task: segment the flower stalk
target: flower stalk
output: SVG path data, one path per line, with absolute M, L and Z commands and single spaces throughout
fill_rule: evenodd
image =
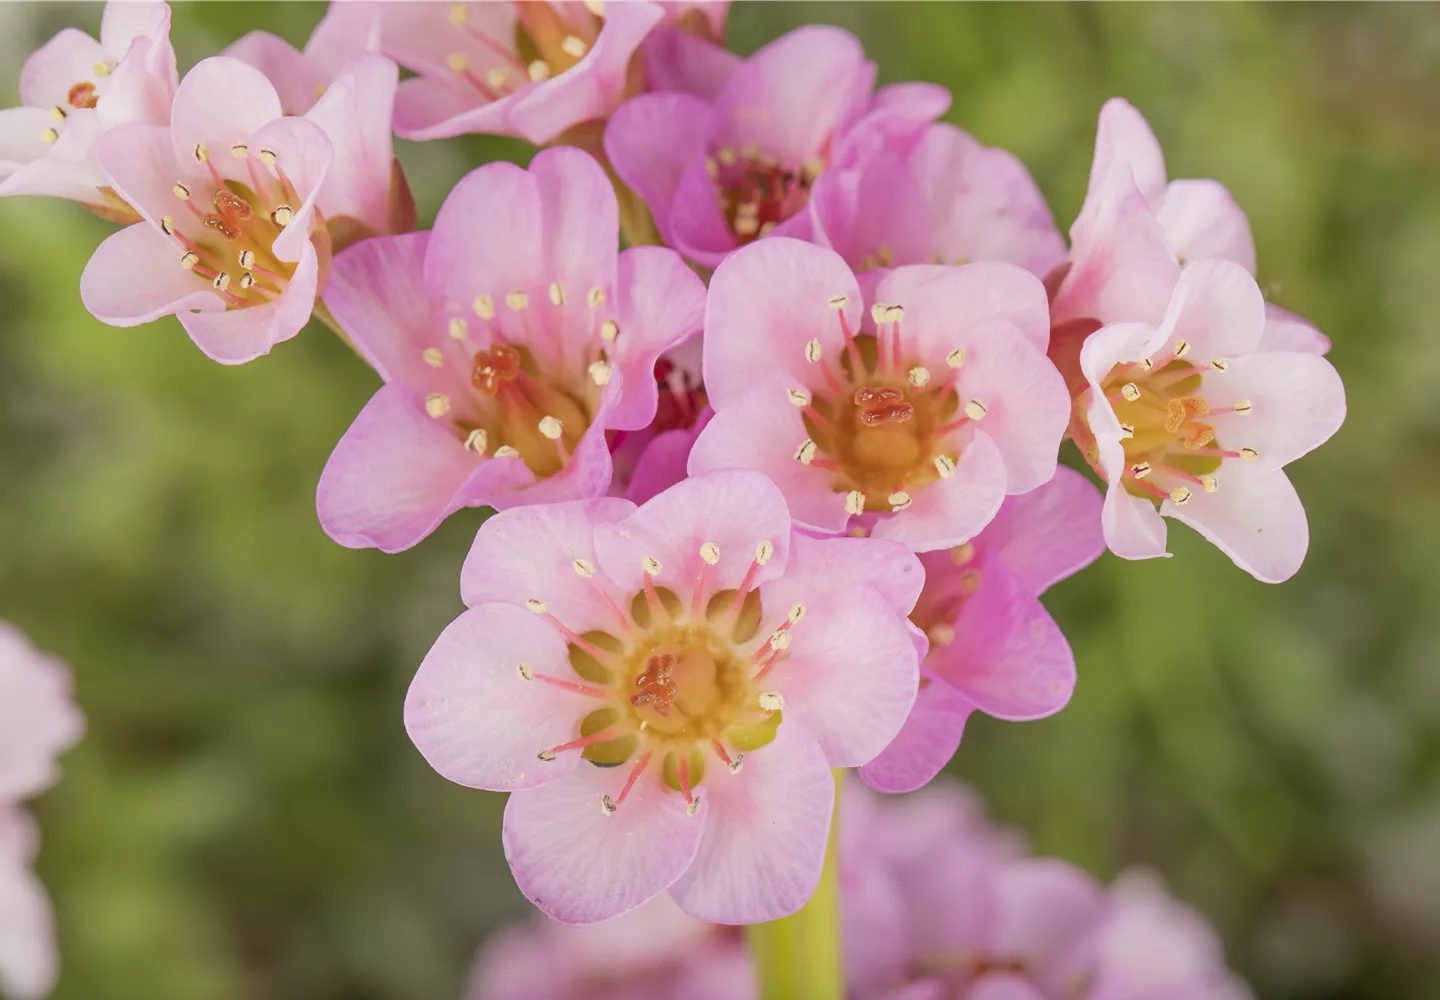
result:
M 837 834 L 839 823 L 842 770 L 835 769 L 836 806 L 820 883 L 810 901 L 796 913 L 782 919 L 746 926 L 746 939 L 757 975 L 759 1000 L 841 1000 L 845 996 L 840 933 L 841 929 Z

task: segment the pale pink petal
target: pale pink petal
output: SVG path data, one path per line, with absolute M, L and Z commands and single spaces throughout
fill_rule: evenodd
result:
M 1220 412 L 1204 418 L 1216 428 L 1217 438 L 1227 448 L 1254 447 L 1259 458 L 1246 464 L 1251 475 L 1278 469 L 1326 442 L 1340 427 L 1347 413 L 1344 386 L 1334 367 L 1326 359 L 1311 353 L 1269 353 L 1234 358 L 1224 373 L 1207 374 L 1202 388 L 1211 409 L 1225 409 L 1243 401 L 1250 403 L 1250 413 Z
M 251 31 L 222 51 L 222 55 L 240 60 L 259 69 L 274 86 L 278 94 L 283 112 L 290 115 L 303 115 L 315 105 L 318 94 L 324 90 L 330 79 L 322 70 L 286 41 L 267 31 Z
M 1095 331 L 1087 338 L 1081 351 L 1080 362 L 1082 370 L 1090 384 L 1092 415 L 1097 410 L 1109 413 L 1104 430 L 1118 435 L 1119 427 L 1118 420 L 1102 396 L 1102 383 L 1116 365 L 1141 359 L 1155 353 L 1165 342 L 1165 334 L 1144 323 L 1131 322 L 1112 324 Z M 1092 422 L 1092 431 L 1102 432 Z
M 106 179 L 119 195 L 157 229 L 163 217 L 175 214 L 184 207 L 173 192 L 179 173 L 168 128 L 164 126 L 136 123 L 115 128 L 103 134 L 95 143 L 94 156 Z M 177 265 L 183 249 L 177 242 L 167 241 L 167 257 Z M 193 274 L 186 275 L 198 287 L 204 283 Z
M 333 77 L 346 65 L 364 53 L 380 51 L 382 5 L 377 3 L 345 2 L 331 5 L 306 42 L 304 49 L 305 57 L 329 77 Z M 501 10 L 494 13 L 503 17 L 506 11 Z
M 1173 347 L 1175 339 L 1188 342 L 1195 363 L 1203 365 L 1213 358 L 1232 359 L 1255 351 L 1266 322 L 1263 296 L 1250 273 L 1230 260 L 1211 259 L 1188 266 L 1182 271 L 1161 329 L 1166 333 L 1166 345 Z
M 975 537 L 998 512 L 1005 496 L 1006 472 L 1004 459 L 994 440 L 984 431 L 977 431 L 961 452 L 953 476 L 935 481 L 915 490 L 909 507 L 902 512 L 880 518 L 872 530 L 874 537 L 892 539 L 921 552 L 958 545 Z
M 829 169 L 819 177 L 812 188 L 809 206 L 819 241 L 841 253 L 849 265 L 861 271 L 888 263 L 911 264 L 931 261 L 931 210 L 923 190 L 907 170 L 905 162 L 894 153 L 881 152 L 851 170 Z
M 392 112 L 398 78 L 398 67 L 386 57 L 372 54 L 360 57 L 336 76 L 306 117 L 323 130 L 334 148 L 334 160 L 316 204 L 329 221 L 341 216 L 361 220 L 376 234 L 392 231 L 391 190 L 394 159 L 391 128 Z
M 1096 150 L 1090 177 L 1090 192 L 1094 192 L 1099 184 L 1110 172 L 1119 168 L 1128 169 L 1137 189 L 1154 210 L 1159 210 L 1166 187 L 1166 169 L 1160 145 L 1144 118 L 1135 107 L 1122 98 L 1112 98 L 1102 107 L 1097 128 Z M 1081 211 L 1082 218 L 1091 206 L 1089 195 Z
M 780 724 L 774 742 L 747 755 L 738 774 L 718 769 L 713 777 L 708 776 L 698 793 L 711 816 L 693 863 L 670 890 L 673 898 L 688 914 L 713 923 L 732 924 L 763 922 L 792 914 L 811 898 L 820 880 L 835 797 L 835 784 L 828 764 L 816 741 L 795 722 L 785 721 Z
M 647 205 L 663 238 L 671 244 L 670 214 L 681 180 L 687 169 L 702 157 L 710 126 L 711 106 L 707 101 L 684 93 L 653 93 L 639 96 L 621 105 L 610 118 L 605 130 L 604 145 L 606 155 L 616 173 Z
M 708 102 L 716 99 L 726 83 L 742 63 L 742 58 L 720 46 L 682 30 L 659 26 L 646 37 L 643 46 L 647 90 L 651 92 L 677 92 L 703 98 Z
M 908 792 L 922 787 L 938 774 L 954 755 L 960 744 L 965 724 L 974 706 L 949 684 L 930 678 L 922 680 L 912 711 L 898 735 L 879 755 L 860 768 L 859 773 L 864 781 L 877 790 L 891 793 Z
M 738 586 L 749 570 L 762 543 L 768 543 L 772 555 L 755 573 L 751 583 L 762 584 L 784 572 L 789 546 L 790 518 L 781 494 L 765 476 L 751 470 L 735 469 L 689 478 L 646 503 L 624 520 L 596 526 L 595 545 L 602 569 L 615 583 L 633 593 L 643 587 L 646 558 L 659 561 L 661 568 L 654 578 L 656 584 L 669 587 L 679 594 L 690 595 L 703 575 L 708 593 Z M 708 543 L 720 549 L 714 564 L 702 559 L 700 549 Z
M 378 11 L 380 51 L 418 74 L 446 79 L 454 76 L 448 65 L 450 54 L 459 51 L 467 57 L 470 70 L 482 80 L 490 68 L 503 65 L 513 71 L 513 64 L 497 50 L 513 50 L 517 26 L 517 11 L 512 3 L 465 3 L 465 30 L 458 30 L 451 20 L 452 5 L 437 3 L 388 3 L 366 4 L 345 2 L 335 5 L 328 17 L 334 16 L 336 7 L 362 22 L 361 27 L 347 26 L 353 32 L 369 37 L 373 25 L 364 22 L 366 15 Z
M 1065 259 L 1065 247 L 1047 203 L 1024 165 L 1006 150 L 986 147 L 955 126 L 941 123 L 927 129 L 909 164 L 933 212 L 932 255 L 940 263 L 959 264 L 983 260 L 1014 263 L 1042 277 Z
M 60 137 L 55 144 L 47 144 L 42 137 L 54 124 L 47 109 L 39 107 L 0 108 L 0 196 L 25 195 L 59 197 L 96 205 L 102 200 L 96 188 L 106 183 L 104 176 L 89 159 L 89 150 L 100 129 L 93 113 L 80 110 L 72 112 Z M 62 147 L 74 147 L 69 156 Z
M 569 663 L 565 642 L 551 625 L 522 608 L 505 604 L 489 604 L 467 610 L 446 627 L 427 654 L 409 688 L 404 705 L 405 730 L 428 763 L 445 778 L 468 787 L 499 791 L 527 789 L 566 777 L 581 760 L 578 752 L 561 753 L 549 763 L 536 757 L 539 752 L 578 737 L 580 719 L 600 703 L 590 697 L 537 679 L 524 679 L 521 664 L 538 674 L 577 682 Z
M 505 296 L 511 290 L 533 288 L 536 296 L 544 294 L 543 223 L 545 216 L 537 180 L 532 174 L 513 164 L 500 162 L 484 165 L 462 178 L 447 196 L 437 216 L 425 262 L 425 281 L 438 307 L 455 316 L 472 316 L 472 304 L 477 295 L 489 295 L 500 310 Z
M 50 994 L 58 975 L 54 925 L 50 903 L 43 886 L 28 867 L 28 860 L 0 858 L 0 993 L 14 1000 L 40 1000 Z M 0 808 L 0 840 L 11 838 L 4 828 L 29 824 L 29 817 L 6 808 Z
M 859 330 L 863 305 L 856 281 L 842 258 L 834 251 L 789 239 L 771 237 L 749 245 L 728 257 L 712 276 L 706 310 L 704 380 L 711 403 L 720 414 L 736 400 L 777 372 L 787 374 L 791 385 L 820 385 L 816 367 L 806 360 L 805 344 L 813 338 L 820 340 L 824 356 L 837 359 L 845 343 L 837 312 L 843 312 L 853 330 Z M 847 299 L 841 310 L 833 309 L 828 302 L 839 294 Z
M 930 125 L 950 108 L 951 96 L 946 88 L 930 83 L 910 82 L 889 85 L 876 92 L 863 109 L 855 108 L 857 117 L 847 123 L 837 140 L 831 167 L 851 168 L 879 152 L 888 151 L 907 158 Z M 866 94 L 874 79 L 874 64 L 868 64 L 866 70 L 857 76 L 854 82 L 857 94 Z
M 660 355 L 700 332 L 706 300 L 705 284 L 674 251 L 659 247 L 635 247 L 621 253 L 616 270 L 614 317 L 621 331 L 610 356 L 620 370 L 623 393 L 607 420 L 607 428 L 635 431 L 648 425 L 655 415 L 659 395 L 653 368 Z M 614 247 L 613 235 L 608 246 Z
M 420 76 L 404 80 L 397 89 L 394 111 L 394 129 L 397 136 L 414 142 L 470 134 L 518 135 L 510 116 L 519 94 L 475 106 L 473 94 L 457 87 L 444 77 Z M 448 5 L 433 3 L 415 3 L 408 6 L 443 9 Z M 509 4 L 483 3 L 482 8 L 508 8 Z M 396 54 L 396 60 L 405 65 L 405 60 Z M 537 86 L 527 83 L 521 90 Z
M 1255 249 L 1247 217 L 1224 186 L 1213 180 L 1175 180 L 1169 184 L 1157 209 L 1157 217 L 1174 251 L 1182 262 L 1218 258 L 1234 261 L 1253 274 L 1256 268 Z
M 1102 495 L 1082 473 L 1060 466 L 1048 484 L 1026 494 L 1009 497 L 983 535 L 984 543 L 999 555 L 1001 562 L 1021 579 L 1032 594 L 1038 594 L 1095 561 L 1105 549 L 1101 521 Z
M 799 410 L 786 397 L 786 379 L 776 374 L 716 414 L 701 433 L 690 451 L 688 470 L 693 475 L 738 468 L 756 469 L 768 476 L 781 491 L 795 524 L 824 533 L 842 532 L 849 521 L 843 492 L 836 492 L 830 472 L 796 461 L 795 451 L 809 437 Z
M 594 569 L 599 565 L 594 542 L 595 525 L 623 519 L 637 509 L 630 502 L 615 498 L 600 498 L 549 505 L 520 507 L 494 515 L 482 525 L 465 561 L 461 576 L 461 595 L 468 607 L 494 602 L 521 606 L 529 599 L 542 600 L 551 615 L 577 633 L 615 627 L 617 621 L 606 600 L 618 603 L 628 597 Z
M 314 123 L 299 118 L 279 118 L 263 126 L 249 138 L 255 145 L 274 151 L 277 156 L 277 169 L 282 170 L 303 201 L 295 206 L 292 220 L 273 241 L 272 250 L 281 261 L 296 261 L 309 248 L 316 221 L 316 205 L 319 194 L 327 189 L 325 183 L 334 161 L 334 147 L 322 129 Z
M 1331 341 L 1319 330 L 1302 317 L 1267 302 L 1266 311 L 1266 325 L 1256 348 L 1256 352 L 1299 352 L 1325 355 L 1330 351 Z
M 792 642 L 785 656 L 775 665 L 765 683 L 784 697 L 786 719 L 798 723 L 817 740 L 831 767 L 857 767 L 874 758 L 898 733 L 914 703 L 918 680 L 917 652 L 903 620 L 875 589 L 863 585 L 822 600 L 805 603 L 805 618 L 791 629 Z
M 957 267 L 928 265 L 897 268 L 881 281 L 875 293 L 876 302 L 905 307 L 902 329 L 905 343 L 915 345 L 922 360 L 939 370 L 944 366 L 946 357 L 958 346 L 970 347 L 966 340 L 972 330 L 993 328 L 999 321 L 1008 324 L 1011 332 L 1043 354 L 1049 343 L 1049 310 L 1042 281 L 1018 266 L 990 260 Z M 970 350 L 972 357 L 981 352 Z
M 564 131 L 580 123 L 605 117 L 616 108 L 625 95 L 629 62 L 646 35 L 663 18 L 663 10 L 655 3 L 625 2 L 608 6 L 603 26 L 593 46 L 574 67 L 524 93 L 510 112 L 510 121 L 518 134 L 537 145 L 549 144 Z
M 30 56 L 22 67 L 19 78 L 20 101 L 25 106 L 47 108 L 56 105 L 67 105 L 67 97 L 71 87 L 79 82 L 95 82 L 94 64 L 110 60 L 98 41 L 77 28 L 64 28 Z
M 162 2 L 136 2 L 132 0 L 121 2 L 107 3 L 102 16 L 100 32 L 100 42 L 103 49 L 113 57 L 120 57 L 127 53 L 133 41 L 140 37 L 161 38 L 167 37 L 170 23 L 170 13 L 168 5 Z
M 538 188 L 543 218 L 543 255 L 550 280 L 561 284 L 566 291 L 566 308 L 571 316 L 589 316 L 591 308 L 584 299 L 591 288 L 606 289 L 615 280 L 618 234 L 618 213 L 613 188 L 602 167 L 588 154 L 570 147 L 558 147 L 537 153 L 528 168 Z
M 1093 934 L 1105 916 L 1108 904 L 1100 887 L 1083 871 L 1056 859 L 1036 858 L 1016 861 L 1002 867 L 998 873 L 999 920 L 993 931 L 992 954 L 997 960 L 1028 960 L 1031 964 L 1031 976 L 1044 995 L 1062 995 L 1085 966 L 1076 963 L 1088 947 L 1093 947 Z
M 613 470 L 605 432 L 610 397 L 607 397 L 576 445 L 566 466 L 554 474 L 534 482 L 530 474 L 505 487 L 486 494 L 487 503 L 499 510 L 525 504 L 545 504 L 606 495 L 611 485 Z M 617 375 L 612 383 L 612 391 L 619 389 Z
M 164 124 L 170 122 L 173 100 L 179 81 L 175 51 L 169 41 L 169 10 L 164 4 L 154 4 L 159 10 L 158 26 L 154 33 L 136 37 L 125 50 L 121 50 L 119 61 L 112 70 L 104 92 L 95 109 L 98 119 L 107 128 L 134 122 Z M 129 3 L 116 3 L 114 7 L 129 6 Z
M 378 547 L 385 551 L 400 551 L 417 543 L 452 511 L 469 504 L 456 494 L 483 460 L 464 448 L 451 427 L 430 418 L 419 401 L 400 386 L 384 386 L 372 398 L 335 448 L 320 478 L 316 503 L 322 527 L 335 540 L 350 547 Z M 525 468 L 519 458 L 485 462 L 505 466 Z
M 85 720 L 72 701 L 72 682 L 69 670 L 58 660 L 36 649 L 19 629 L 0 620 L 0 813 L 4 803 L 26 798 L 48 789 L 60 774 L 54 758 L 77 742 L 85 729 Z
M 294 337 L 310 319 L 317 292 L 318 263 L 313 245 L 308 241 L 302 244 L 295 270 L 279 298 L 266 304 L 218 311 L 176 311 L 180 322 L 197 346 L 209 357 L 223 364 L 245 363 L 267 353 L 277 344 Z
M 1288 478 L 1282 471 L 1252 473 L 1237 463 L 1228 463 L 1216 477 L 1220 485 L 1216 492 L 1195 491 L 1184 507 L 1165 499 L 1160 513 L 1186 523 L 1230 556 L 1235 564 L 1262 582 L 1280 583 L 1297 573 L 1308 548 L 1308 525 L 1303 506 Z
M 859 41 L 846 31 L 825 25 L 810 25 L 794 30 L 765 46 L 738 67 L 716 101 L 713 140 L 717 147 L 731 146 L 737 150 L 752 142 L 791 168 L 799 168 L 807 158 L 823 153 L 838 125 L 855 111 L 856 79 L 866 72 L 864 53 Z
M 81 276 L 80 295 L 86 309 L 98 319 L 113 326 L 137 326 L 165 316 L 195 310 L 224 311 L 225 303 L 206 281 L 180 266 L 178 246 L 146 221 L 125 228 L 107 238 L 95 251 Z
M 816 538 L 797 533 L 792 536 L 789 559 L 784 576 L 767 585 L 764 592 L 765 603 L 783 616 L 795 603 L 820 604 L 856 586 L 867 586 L 877 592 L 894 612 L 903 617 L 912 611 L 925 581 L 924 570 L 918 558 L 906 547 L 883 539 L 867 538 Z
M 1166 549 L 1166 528 L 1164 522 L 1151 501 L 1128 494 L 1120 483 L 1120 477 L 1117 471 L 1106 495 L 1102 512 L 1102 523 L 1107 546 L 1117 556 L 1127 559 L 1144 559 L 1170 556 Z
M 276 89 L 260 70 L 235 58 L 216 56 L 201 61 L 186 74 L 176 92 L 172 109 L 171 134 L 176 160 L 192 172 L 204 172 L 194 158 L 195 147 L 203 144 L 220 160 L 222 153 L 226 158 L 232 145 L 249 141 L 263 126 L 282 116 L 283 112 Z
M 1077 680 L 1073 653 L 1056 623 L 1026 584 L 1000 562 L 995 553 L 987 552 L 967 567 L 980 573 L 980 585 L 965 601 L 954 623 L 954 640 L 944 645 L 932 645 L 925 665 L 939 677 L 956 688 L 980 710 L 997 718 L 1020 721 L 1048 716 L 1066 706 Z
M 1036 988 L 1028 979 L 1012 973 L 987 973 L 967 990 L 963 1000 L 1045 1000 L 1045 995 Z
M 602 797 L 618 798 L 628 769 L 596 766 L 585 761 L 563 780 L 512 795 L 506 809 L 503 832 L 504 850 L 519 888 L 543 913 L 566 924 L 595 924 L 635 908 L 676 883 L 693 864 L 709 823 L 710 788 L 703 784 L 698 791 L 698 809 L 688 816 L 686 800 L 663 784 L 656 763 L 640 777 L 623 802 L 611 813 L 602 808 Z

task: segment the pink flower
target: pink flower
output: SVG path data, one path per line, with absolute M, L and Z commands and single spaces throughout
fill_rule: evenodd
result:
M 918 551 L 952 547 L 973 538 L 997 512 L 1006 494 L 1026 493 L 1050 480 L 1070 409 L 1063 381 L 1044 355 L 1049 329 L 1044 288 L 1035 276 L 1013 265 L 987 262 L 960 267 L 914 266 L 897 269 L 862 288 L 836 252 L 794 240 L 770 238 L 733 254 L 713 275 L 706 314 L 705 385 L 716 416 L 703 431 L 688 460 L 691 473 L 743 466 L 764 471 L 781 488 L 797 524 L 814 531 L 837 535 L 856 521 L 877 536 L 900 541 Z
M 31 869 L 38 846 L 38 834 L 29 814 L 0 802 L 0 994 L 13 1000 L 36 1000 L 49 995 L 58 975 L 53 917 L 45 890 Z
M 648 92 L 676 91 L 696 95 L 713 102 L 736 69 L 745 61 L 723 47 L 730 3 L 726 0 L 706 2 L 660 2 L 665 11 L 665 20 L 647 35 L 642 47 L 646 87 Z
M 626 103 L 613 115 L 605 134 L 605 150 L 617 174 L 648 206 L 666 243 L 697 263 L 711 268 L 736 248 L 769 234 L 809 238 L 811 222 L 806 209 L 813 184 L 829 168 L 849 167 L 880 150 L 907 152 L 927 125 L 947 109 L 950 97 L 942 88 L 921 84 L 895 85 L 874 93 L 875 66 L 866 60 L 858 39 L 834 27 L 811 25 L 783 35 L 732 70 L 722 58 L 714 68 L 694 67 L 706 80 L 672 85 L 699 92 L 649 93 Z
M 988 260 L 1017 264 L 1042 278 L 1065 259 L 1065 248 L 1045 200 L 1022 163 L 1006 150 L 986 147 L 955 126 L 943 123 L 930 126 L 908 157 L 887 153 L 865 159 L 853 169 L 827 171 L 813 186 L 811 202 L 816 241 L 836 249 L 856 271 L 899 265 L 927 263 L 958 264 Z
M 819 540 L 792 533 L 789 511 L 775 486 L 756 472 L 737 470 L 686 479 L 642 506 L 610 498 L 501 512 L 481 527 L 462 574 L 462 594 L 468 607 L 431 648 L 410 689 L 405 712 L 407 730 L 428 761 L 445 777 L 471 787 L 512 792 L 504 822 L 505 852 L 521 890 L 547 914 L 565 923 L 594 924 L 632 909 L 665 890 L 689 915 L 718 924 L 771 920 L 799 909 L 818 885 L 834 800 L 833 767 L 857 767 L 874 757 L 897 733 L 916 695 L 916 652 L 904 619 L 920 590 L 919 561 L 902 546 L 873 539 Z
M 1080 402 L 1085 432 L 1094 442 L 1077 438 L 1089 460 L 1109 483 L 1103 514 L 1105 541 L 1118 556 L 1135 559 L 1166 555 L 1164 516 L 1184 521 L 1224 551 L 1239 566 L 1264 582 L 1283 582 L 1299 569 L 1309 543 L 1304 510 L 1282 467 L 1323 443 L 1338 429 L 1345 416 L 1344 388 L 1331 365 L 1315 353 L 1266 350 L 1262 340 L 1267 310 L 1252 276 L 1232 261 L 1217 259 L 1186 266 L 1160 323 L 1117 323 L 1100 329 L 1085 342 L 1079 361 L 1089 389 Z
M 95 142 L 104 131 L 131 122 L 166 123 L 177 82 L 175 56 L 169 41 L 170 11 L 165 3 L 115 2 L 106 4 L 99 42 L 77 29 L 65 28 L 26 61 L 20 76 L 21 107 L 0 111 L 0 195 L 43 195 L 76 200 L 103 217 L 130 223 L 138 217 L 130 207 L 113 196 L 92 152 Z
M 703 923 L 685 914 L 666 896 L 662 895 L 612 921 L 593 927 L 576 928 L 544 919 L 502 929 L 480 950 L 467 1000 L 741 1000 L 756 997 L 755 973 L 739 934 L 732 928 Z
M 1048 484 L 1027 494 L 1008 498 L 995 519 L 974 540 L 949 550 L 924 553 L 926 585 L 910 619 L 930 640 L 915 705 L 903 731 L 881 755 L 861 769 L 861 776 L 872 786 L 887 792 L 909 791 L 930 781 L 957 751 L 968 715 L 977 709 L 993 717 L 1021 721 L 1047 716 L 1067 705 L 1075 683 L 1075 661 L 1063 634 L 1037 597 L 1051 585 L 1092 563 L 1105 548 L 1100 525 L 1101 501 L 1098 492 L 1081 475 L 1062 467 Z
M 283 118 L 275 88 L 255 68 L 232 58 L 217 57 L 201 61 L 183 80 L 175 96 L 170 125 L 130 124 L 107 132 L 97 146 L 97 160 L 119 194 L 145 218 L 110 237 L 95 252 L 82 275 L 81 294 L 87 309 L 100 320 L 118 326 L 140 325 L 173 313 L 204 353 L 225 364 L 249 361 L 294 335 L 309 319 L 329 246 L 326 231 L 316 223 L 316 201 L 331 165 L 333 146 L 320 127 L 303 119 Z
M 385 381 L 333 452 L 319 483 L 318 512 L 326 532 L 344 545 L 398 551 L 418 542 L 451 513 L 466 506 L 509 507 L 604 495 L 612 481 L 605 431 L 645 428 L 657 411 L 657 388 L 652 373 L 658 354 L 691 336 L 700 323 L 705 287 L 672 251 L 640 247 L 617 254 L 618 228 L 616 199 L 605 173 L 588 155 L 570 148 L 539 153 L 527 171 L 503 162 L 480 167 L 455 186 L 439 212 L 433 232 L 368 240 L 336 257 L 324 302 Z
M 71 679 L 67 668 L 59 661 L 37 650 L 17 628 L 0 621 L 0 804 L 17 802 L 48 789 L 58 777 L 55 756 L 77 743 L 84 727 L 83 718 L 71 702 Z
M 284 114 L 295 116 L 304 115 L 325 95 L 342 69 L 367 52 L 379 51 L 379 5 L 365 2 L 342 2 L 331 4 L 325 16 L 315 28 L 302 51 L 297 50 L 282 38 L 265 31 L 253 31 L 240 38 L 220 54 L 247 62 L 261 70 L 276 88 Z
M 618 2 L 605 5 L 600 14 L 579 3 L 393 3 L 379 3 L 380 50 L 419 75 L 401 85 L 396 104 L 396 132 L 406 139 L 423 140 L 473 133 L 516 135 L 538 145 L 547 144 L 575 126 L 607 117 L 638 84 L 632 81 L 632 59 L 645 36 L 663 17 L 663 10 L 655 3 Z

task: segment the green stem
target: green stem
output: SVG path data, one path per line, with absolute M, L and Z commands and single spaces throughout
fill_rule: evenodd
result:
M 820 883 L 812 899 L 798 912 L 780 920 L 746 926 L 746 938 L 759 983 L 759 1000 L 843 1000 L 844 990 L 841 950 L 837 835 L 842 771 L 835 770 L 836 789 L 836 807 Z

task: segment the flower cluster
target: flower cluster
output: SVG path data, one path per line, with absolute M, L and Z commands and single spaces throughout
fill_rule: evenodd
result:
M 947 997 L 970 1000 L 1249 1000 L 1250 990 L 1227 971 L 1218 937 L 1198 913 L 1169 895 L 1155 874 L 1138 868 L 1122 873 L 1108 889 L 1059 859 L 1026 856 L 1019 836 L 991 825 L 972 796 L 962 788 L 938 783 L 911 797 L 880 799 L 857 785 L 846 789 L 840 816 L 842 903 L 848 991 L 853 1000 L 910 1000 Z M 690 918 L 662 897 L 600 928 L 573 928 L 547 921 L 504 928 L 477 955 L 467 1000 L 501 1000 L 521 996 L 542 1000 L 749 1000 L 757 996 L 751 964 L 737 935 Z
M 69 671 L 62 663 L 38 651 L 17 628 L 0 620 L 0 994 L 18 1000 L 31 1000 L 48 995 L 57 975 L 53 925 L 48 897 L 30 868 L 38 848 L 38 829 L 21 803 L 49 788 L 59 778 L 55 758 L 76 743 L 84 730 L 84 719 L 71 701 Z
M 950 95 L 925 82 L 882 86 L 858 39 L 836 27 L 804 26 L 743 59 L 724 49 L 725 3 L 336 3 L 302 50 L 260 31 L 177 76 L 164 4 L 110 4 L 100 42 L 67 30 L 30 59 L 20 85 L 27 106 L 4 113 L 0 194 L 57 194 L 125 225 L 94 252 L 79 292 L 97 319 L 127 327 L 174 314 L 201 350 L 225 364 L 253 360 L 318 317 L 374 369 L 382 385 L 339 441 L 318 482 L 319 522 L 342 546 L 409 549 L 462 507 L 491 507 L 461 574 L 465 611 L 440 636 L 415 675 L 403 712 L 410 738 L 440 774 L 471 787 L 511 792 L 503 840 L 517 883 L 542 911 L 568 924 L 604 922 L 666 893 L 685 914 L 718 924 L 769 921 L 801 908 L 820 881 L 839 767 L 894 793 L 924 786 L 955 753 L 970 713 L 1030 720 L 1062 709 L 1076 684 L 1075 658 L 1038 595 L 1109 550 L 1128 560 L 1166 555 L 1165 517 L 1185 521 L 1260 581 L 1282 581 L 1298 571 L 1308 546 L 1305 514 L 1283 468 L 1333 435 L 1344 417 L 1344 392 L 1318 330 L 1263 298 L 1246 216 L 1217 181 L 1168 179 L 1158 143 L 1138 111 L 1118 98 L 1102 108 L 1088 192 L 1066 242 L 1022 163 L 942 121 Z M 1102 952 L 1170 905 L 1149 889 L 1107 899 L 1076 871 L 950 847 L 945 864 L 980 911 L 917 918 L 943 940 L 909 939 L 910 965 L 984 996 L 1057 996 L 1062 980 L 1119 999 Z M 426 141 L 465 133 L 506 134 L 545 146 L 527 165 L 481 165 L 450 190 L 430 230 L 420 230 L 391 135 Z M 1054 967 L 1025 964 L 1029 935 L 1051 935 Z M 1057 463 L 1068 438 L 1099 481 Z M 1142 914 L 1128 923 L 1099 916 L 1115 906 Z M 854 974 L 890 989 L 895 971 Z M 1026 929 L 1036 906 L 1055 918 Z

